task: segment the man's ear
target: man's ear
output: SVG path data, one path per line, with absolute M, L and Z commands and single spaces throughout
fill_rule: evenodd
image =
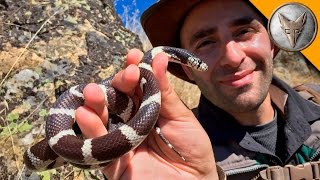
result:
M 192 72 L 191 68 L 190 68 L 186 66 L 181 66 L 183 70 L 188 77 L 191 81 L 195 81 L 194 80 L 191 70 Z
M 273 43 L 271 39 L 271 47 L 272 45 L 271 49 L 273 50 L 273 57 L 274 59 L 280 50 L 280 48 Z
M 274 48 L 273 52 L 274 50 L 273 55 L 274 59 L 275 57 L 278 53 L 280 50 L 280 48 L 275 45 L 274 44 Z

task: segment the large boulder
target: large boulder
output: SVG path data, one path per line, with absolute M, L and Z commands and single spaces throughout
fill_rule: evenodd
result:
M 69 87 L 76 84 L 100 81 L 122 69 L 127 51 L 133 47 L 142 49 L 142 45 L 137 35 L 124 28 L 114 9 L 113 0 L 82 0 L 78 1 L 70 0 L 31 1 L 0 0 L 0 86 L 0 179 L 6 179 L 24 177 L 38 178 L 44 176 L 56 179 L 67 177 L 73 179 L 80 171 L 70 166 L 56 170 L 42 173 L 32 173 L 25 170 L 22 158 L 24 150 L 35 142 L 44 137 L 44 120 L 50 107 L 58 95 Z M 99 180 L 102 175 L 93 171 L 86 171 L 83 176 L 96 176 Z

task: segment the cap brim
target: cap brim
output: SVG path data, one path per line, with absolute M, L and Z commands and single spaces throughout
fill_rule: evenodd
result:
M 179 32 L 183 22 L 185 16 L 195 5 L 202 0 L 162 0 L 157 3 L 153 5 L 145 11 L 141 17 L 141 23 L 149 39 L 154 47 L 159 46 L 168 46 L 179 47 Z M 189 79 L 179 64 L 169 62 L 168 69 L 169 72 L 182 79 L 189 82 L 195 83 Z
M 201 0 L 162 0 L 157 3 L 153 5 L 144 12 L 141 17 L 141 24 L 145 31 L 153 46 L 161 46 L 165 45 L 170 46 L 177 46 L 177 43 L 180 27 L 183 22 L 185 16 L 195 5 L 201 1 Z

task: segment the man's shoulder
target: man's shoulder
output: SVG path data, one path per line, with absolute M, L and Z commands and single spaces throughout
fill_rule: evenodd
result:
M 303 84 L 299 85 L 292 88 L 297 91 L 303 98 L 312 102 L 318 105 L 320 105 L 320 85 L 316 84 Z

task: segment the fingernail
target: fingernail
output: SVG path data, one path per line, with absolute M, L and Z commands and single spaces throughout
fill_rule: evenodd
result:
M 167 73 L 168 65 L 168 60 L 166 63 L 165 69 L 165 73 Z
M 168 64 L 169 63 L 167 58 L 165 58 L 167 59 L 163 58 L 164 60 L 162 61 L 165 61 L 165 68 L 164 73 L 166 73 L 167 72 Z

